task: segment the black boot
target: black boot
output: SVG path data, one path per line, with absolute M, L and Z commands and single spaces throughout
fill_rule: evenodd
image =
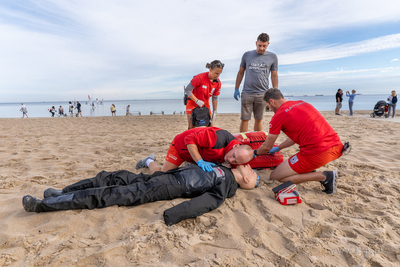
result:
M 49 188 L 45 190 L 44 193 L 44 198 L 52 197 L 54 196 L 58 196 L 62 195 L 62 190 L 57 190 L 53 188 Z
M 39 199 L 35 197 L 29 195 L 25 195 L 22 200 L 23 208 L 24 206 L 25 211 L 30 212 L 41 212 L 43 211 L 41 207 L 41 199 Z

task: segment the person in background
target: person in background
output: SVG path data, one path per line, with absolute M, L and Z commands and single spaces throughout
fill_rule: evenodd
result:
M 27 107 L 22 103 L 21 102 L 21 107 L 20 111 L 23 113 L 23 117 L 22 118 L 26 117 L 25 116 L 25 114 L 28 119 L 28 117 L 27 112 L 28 114 Z
M 112 116 L 116 116 L 116 109 L 114 104 L 112 104 L 110 108 Z
M 350 114 L 349 116 L 353 116 L 353 109 L 354 99 L 356 95 L 356 90 L 352 90 L 352 94 L 349 93 L 349 91 L 346 91 L 346 96 L 349 97 L 348 104 L 349 102 L 349 106 Z
M 343 97 L 343 93 L 342 89 L 339 88 L 337 91 L 336 95 L 335 96 L 336 102 L 335 115 L 342 115 L 339 112 L 342 107 L 342 102 L 343 100 L 342 95 Z
M 53 118 L 56 112 L 55 108 L 53 105 L 49 111 L 52 115 Z
M 77 112 L 77 116 L 76 114 L 77 118 L 79 114 L 81 118 L 82 116 L 81 109 L 81 105 L 78 100 L 76 106 Z
M 129 104 L 126 108 L 126 116 L 132 115 L 130 112 L 130 106 Z
M 398 99 L 397 95 L 395 90 L 394 89 L 391 93 L 391 94 L 387 99 L 389 102 L 388 112 L 388 116 L 389 118 L 392 111 L 392 118 L 394 118 L 396 110 L 396 106 Z
M 241 107 L 241 117 L 240 132 L 248 132 L 248 123 L 251 118 L 251 114 L 253 113 L 255 121 L 254 126 L 254 131 L 262 131 L 262 121 L 266 106 L 263 97 L 264 92 L 269 89 L 269 82 L 268 77 L 271 75 L 272 88 L 278 88 L 278 57 L 273 53 L 266 51 L 269 44 L 269 35 L 265 33 L 261 33 L 258 37 L 256 43 L 256 50 L 245 52 L 240 63 L 240 68 L 237 74 L 235 88 L 234 97 L 237 101 L 240 96 L 239 88 L 244 75 L 245 75 L 245 79 L 242 92 Z
M 212 122 L 216 119 L 218 100 L 219 93 L 220 95 L 221 83 L 219 79 L 218 79 L 223 70 L 224 65 L 220 60 L 215 60 L 210 63 L 207 63 L 205 67 L 209 69 L 209 71 L 194 76 L 190 83 L 185 87 L 185 93 L 189 98 L 186 105 L 186 111 L 188 123 L 188 129 L 194 128 L 191 121 L 192 110 L 197 107 L 201 107 L 205 106 L 210 110 L 210 114 L 212 118 L 211 121 Z M 213 108 L 212 115 L 209 102 L 210 97 L 212 97 L 212 102 Z M 214 125 L 211 123 L 211 127 Z
M 59 111 L 58 109 L 59 116 L 64 116 L 64 110 L 62 106 L 60 104 Z
M 69 105 L 69 112 L 71 117 L 73 117 L 73 110 L 74 108 L 72 103 L 70 100 Z

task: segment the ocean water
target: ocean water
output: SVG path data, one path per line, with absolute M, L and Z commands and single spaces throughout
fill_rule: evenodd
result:
M 102 104 L 94 102 L 94 106 L 90 106 L 88 102 L 78 100 L 82 105 L 82 116 L 111 116 L 110 106 L 115 103 L 117 116 L 126 116 L 125 107 L 130 104 L 130 112 L 134 115 L 149 115 L 151 111 L 156 114 L 160 114 L 164 111 L 164 114 L 183 114 L 185 107 L 182 99 L 160 99 L 152 100 L 105 100 Z M 69 101 L 24 102 L 27 107 L 29 117 L 51 117 L 49 110 L 54 105 L 57 112 L 60 105 L 63 107 L 65 112 L 68 113 L 68 105 Z M 325 111 L 334 110 L 336 105 L 334 95 L 328 95 L 324 96 L 284 96 L 288 100 L 302 100 L 311 104 L 319 111 Z M 373 110 L 374 105 L 380 100 L 386 100 L 389 95 L 357 95 L 354 103 L 353 110 Z M 19 111 L 21 107 L 21 103 L 0 103 L 0 118 L 15 118 L 22 117 L 22 112 Z M 218 105 L 218 113 L 240 113 L 240 101 L 237 101 L 233 98 L 219 98 Z M 348 98 L 344 97 L 342 110 L 348 110 Z

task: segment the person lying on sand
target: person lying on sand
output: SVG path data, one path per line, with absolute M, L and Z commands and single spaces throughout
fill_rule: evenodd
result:
M 258 183 L 259 178 L 256 172 L 248 165 L 239 165 L 235 170 L 220 165 L 212 167 L 212 171 L 205 172 L 195 164 L 171 170 L 167 172 L 157 172 L 151 175 L 142 173 L 137 174 L 124 170 L 113 172 L 100 172 L 96 177 L 79 181 L 60 190 L 49 188 L 44 191 L 44 200 L 28 195 L 23 197 L 22 202 L 24 209 L 28 212 L 42 212 L 77 209 L 87 209 L 102 208 L 115 205 L 124 206 L 136 206 L 141 204 L 163 200 L 169 200 L 177 198 L 193 198 L 164 211 L 163 215 L 165 223 L 169 226 L 177 223 L 184 219 L 196 217 L 219 207 L 226 199 L 234 196 L 238 187 L 245 189 L 253 189 Z
M 244 164 L 250 161 L 253 157 L 253 151 L 251 147 L 247 145 L 242 145 L 232 134 L 225 130 L 215 127 L 200 127 L 187 130 L 182 133 L 177 135 L 172 141 L 167 153 L 164 164 L 162 167 L 154 163 L 155 155 L 153 154 L 139 161 L 136 166 L 136 169 L 148 167 L 151 173 L 158 171 L 166 172 L 166 171 L 177 168 L 185 161 L 190 162 L 194 162 L 205 171 L 212 171 L 212 166 L 216 163 L 221 163 L 228 162 L 232 164 Z

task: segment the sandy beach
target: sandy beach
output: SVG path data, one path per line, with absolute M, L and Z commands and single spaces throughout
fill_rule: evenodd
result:
M 335 115 L 331 112 L 321 112 L 343 140 L 351 142 L 351 153 L 321 168 L 320 170 L 337 170 L 339 175 L 336 195 L 325 195 L 319 182 L 307 183 L 296 186 L 304 203 L 291 206 L 282 206 L 275 200 L 271 189 L 280 183 L 269 180 L 270 170 L 259 171 L 261 181 L 259 187 L 251 191 L 240 190 L 217 209 L 194 219 L 189 219 L 170 227 L 166 226 L 162 218 L 163 211 L 185 200 L 162 201 L 135 207 L 113 207 L 91 210 L 76 210 L 42 213 L 26 213 L 21 204 L 22 197 L 27 194 L 42 198 L 44 189 L 51 187 L 60 189 L 79 180 L 92 177 L 102 170 L 111 171 L 125 169 L 136 173 L 135 162 L 151 153 L 156 154 L 158 163 L 162 164 L 170 142 L 175 135 L 187 129 L 186 115 L 57 118 L 0 119 L 0 234 L 0 266 L 375 266 L 398 266 L 400 259 L 400 152 L 399 147 L 400 119 L 369 118 L 370 111 L 356 111 L 353 117 Z M 239 114 L 218 114 L 215 125 L 236 134 L 239 129 Z M 286 159 L 297 151 L 298 146 L 281 151 Z M 266 113 L 264 117 L 264 131 L 268 131 L 268 122 L 274 113 Z M 277 141 L 281 142 L 285 139 L 282 134 Z

